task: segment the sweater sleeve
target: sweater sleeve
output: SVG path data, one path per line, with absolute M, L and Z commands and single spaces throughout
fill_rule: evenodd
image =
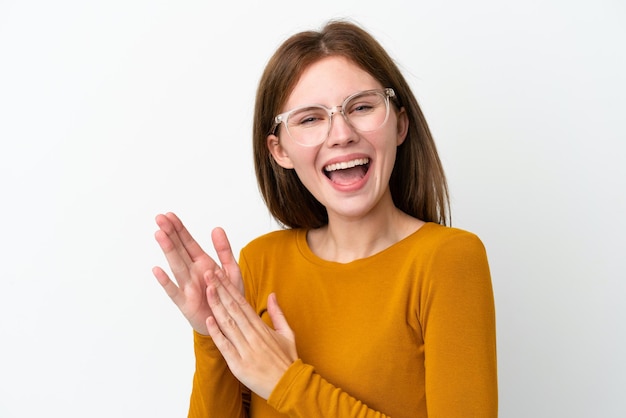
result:
M 201 335 L 194 331 L 194 349 L 196 361 L 196 367 L 194 376 L 188 417 L 193 418 L 243 418 L 247 416 L 245 404 L 249 394 L 240 382 L 233 376 L 221 354 L 213 342 L 212 337 Z
M 387 418 L 385 414 L 373 410 L 361 402 L 325 380 L 315 372 L 312 366 L 303 364 L 301 360 L 296 360 L 285 373 L 269 397 L 268 404 L 278 411 L 292 418 Z
M 483 244 L 474 234 L 464 232 L 448 239 L 433 252 L 428 273 L 421 295 L 419 318 L 423 328 L 425 355 L 425 381 L 428 417 L 463 418 L 479 417 L 484 418 L 497 417 L 497 385 L 495 315 L 493 294 L 489 269 Z

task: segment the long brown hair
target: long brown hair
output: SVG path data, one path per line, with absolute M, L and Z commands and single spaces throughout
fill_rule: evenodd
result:
M 294 170 L 284 169 L 275 162 L 267 147 L 267 137 L 273 126 L 273 119 L 280 111 L 305 69 L 320 59 L 330 56 L 342 56 L 350 60 L 370 74 L 384 86 L 393 88 L 396 94 L 396 105 L 405 108 L 409 119 L 409 131 L 406 139 L 399 147 L 390 180 L 390 189 L 394 203 L 402 211 L 421 220 L 443 224 L 449 224 L 449 199 L 446 178 L 431 133 L 415 97 L 396 64 L 378 42 L 366 31 L 353 23 L 344 21 L 330 21 L 319 31 L 307 31 L 298 33 L 289 38 L 281 45 L 270 59 L 263 73 L 257 90 L 253 126 L 253 145 L 255 169 L 260 192 L 272 216 L 283 225 L 290 228 L 317 228 L 329 223 L 326 209 L 302 184 Z

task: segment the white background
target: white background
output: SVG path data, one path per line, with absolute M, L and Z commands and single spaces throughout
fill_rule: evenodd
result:
M 109 1 L 0 1 L 0 235 L 0 417 L 185 417 L 193 370 L 192 337 L 189 327 L 151 275 L 151 266 L 165 262 L 153 238 L 155 214 L 169 210 L 177 212 L 208 250 L 210 228 L 221 225 L 229 232 L 236 252 L 249 240 L 275 227 L 260 200 L 253 174 L 250 140 L 253 97 L 264 64 L 278 44 L 295 31 L 318 28 L 330 17 L 351 17 L 371 31 L 397 60 L 418 97 L 435 136 L 451 185 L 454 226 L 476 232 L 488 247 L 497 306 L 500 397 L 500 417 L 626 417 L 626 320 L 625 212 L 626 164 L 626 5 L 620 0 L 580 1 L 324 1 L 311 2 Z

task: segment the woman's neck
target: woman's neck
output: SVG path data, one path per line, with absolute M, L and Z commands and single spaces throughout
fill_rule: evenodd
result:
M 343 218 L 329 214 L 329 223 L 324 227 L 309 231 L 307 238 L 308 244 L 312 252 L 322 259 L 344 263 L 371 256 L 389 247 L 418 230 L 425 223 L 408 215 L 392 205 L 392 208 L 384 211 L 374 211 L 363 217 L 356 219 Z

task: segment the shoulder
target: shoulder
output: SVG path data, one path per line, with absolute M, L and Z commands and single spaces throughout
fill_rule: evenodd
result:
M 449 282 L 458 288 L 460 283 L 465 283 L 469 286 L 475 286 L 477 282 L 483 283 L 477 287 L 487 289 L 490 285 L 490 276 L 488 259 L 484 244 L 476 234 L 462 229 L 443 226 L 436 224 L 427 224 L 422 238 L 421 247 L 426 269 L 431 273 L 430 278 L 441 285 Z
M 427 223 L 411 237 L 415 242 L 420 244 L 425 248 L 430 248 L 434 250 L 472 248 L 476 250 L 486 251 L 484 245 L 481 239 L 475 233 L 465 230 L 433 223 Z
M 274 254 L 283 252 L 290 248 L 294 248 L 298 240 L 301 236 L 306 234 L 306 231 L 299 229 L 286 229 L 269 232 L 254 239 L 244 246 L 242 250 L 242 254 L 254 255 L 263 254 Z
M 482 241 L 475 233 L 465 230 L 441 225 L 434 223 L 427 223 L 410 238 L 409 249 L 426 268 L 438 271 L 447 271 L 454 270 L 460 272 L 470 268 L 484 270 L 488 264 L 486 249 Z

